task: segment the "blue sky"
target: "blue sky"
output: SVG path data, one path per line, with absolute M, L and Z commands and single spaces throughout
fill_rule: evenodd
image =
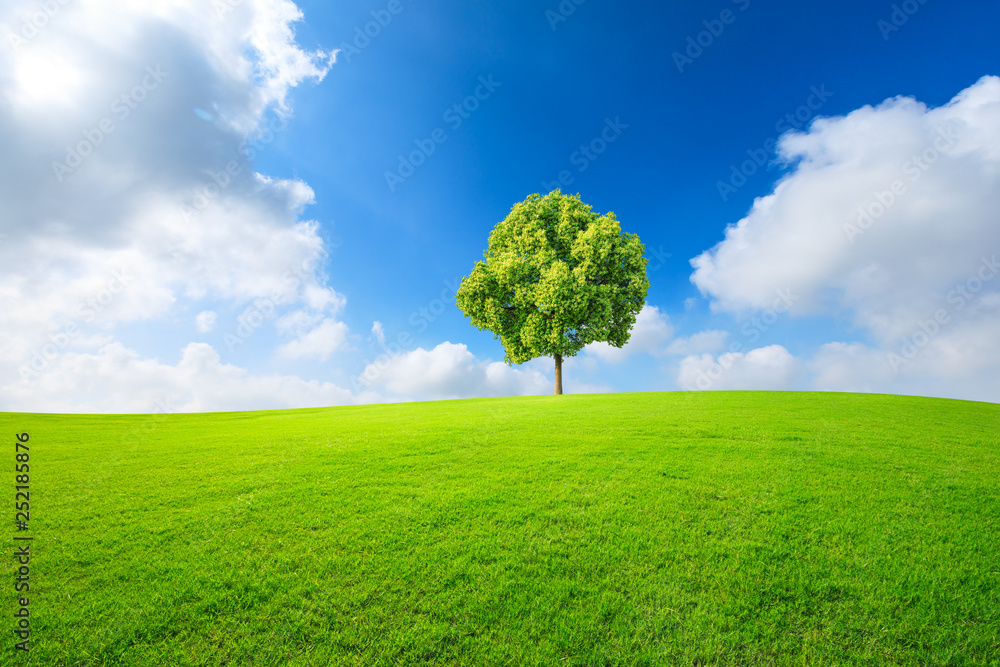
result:
M 34 2 L 16 2 L 3 13 L 3 99 L 6 199 L 0 250 L 10 268 L 1 293 L 12 318 L 0 341 L 9 354 L 0 409 L 121 411 L 235 409 L 551 392 L 551 359 L 503 370 L 503 349 L 489 332 L 476 331 L 446 297 L 482 254 L 490 231 L 518 201 L 559 181 L 601 213 L 610 211 L 646 245 L 651 286 L 634 342 L 624 351 L 590 348 L 567 366 L 566 391 L 651 391 L 685 389 L 808 389 L 897 392 L 1000 401 L 999 360 L 990 340 L 1000 316 L 989 260 L 1000 244 L 996 200 L 998 91 L 1000 6 L 987 2 L 850 2 L 819 4 L 749 0 L 689 3 L 525 2 L 486 3 L 222 1 L 212 10 L 179 0 L 153 12 L 139 3 L 96 2 L 62 5 L 33 32 Z M 851 236 L 851 216 L 899 179 L 905 185 L 870 230 Z M 52 167 L 99 126 L 103 113 L 117 124 L 62 181 Z M 103 292 L 114 267 L 125 264 L 135 276 L 91 322 L 76 305 Z M 232 180 L 198 209 L 196 195 L 235 158 Z M 982 284 L 959 308 L 948 293 L 978 274 Z M 118 118 L 109 104 L 123 90 L 135 106 L 130 117 Z M 906 160 L 937 149 L 933 162 L 907 176 Z M 235 332 L 255 308 L 262 317 L 245 338 Z M 945 125 L 962 128 L 953 143 L 933 143 Z M 142 74 L 154 63 L 170 73 L 160 81 Z M 281 276 L 307 262 L 291 288 Z M 399 169 L 423 145 L 419 167 Z M 771 310 L 782 292 L 793 295 L 787 306 Z M 74 79 L 65 62 L 88 65 Z M 908 339 L 917 351 L 900 363 Z M 249 139 L 253 158 L 238 149 Z

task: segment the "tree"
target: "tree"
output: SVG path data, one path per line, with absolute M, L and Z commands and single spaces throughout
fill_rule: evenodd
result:
M 565 195 L 557 189 L 545 196 L 534 194 L 512 207 L 510 214 L 491 232 L 483 261 L 478 261 L 469 276 L 464 277 L 456 294 L 456 304 L 479 330 L 490 330 L 504 344 L 506 364 L 520 364 L 542 355 L 555 358 L 555 394 L 562 394 L 562 361 L 592 342 L 602 341 L 619 348 L 626 343 L 649 288 L 644 247 L 637 235 L 623 232 L 613 212 L 600 217 L 577 196 Z

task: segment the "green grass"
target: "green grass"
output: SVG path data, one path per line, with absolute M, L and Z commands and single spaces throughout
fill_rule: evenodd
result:
M 7 444 L 7 489 L 13 489 L 14 433 L 31 433 L 32 648 L 28 656 L 13 652 L 14 561 L 4 556 L 0 664 L 69 665 L 1000 665 L 1000 405 L 879 395 L 747 392 L 590 395 L 477 400 L 272 412 L 158 416 L 0 415 Z M 11 501 L 7 545 L 15 534 Z

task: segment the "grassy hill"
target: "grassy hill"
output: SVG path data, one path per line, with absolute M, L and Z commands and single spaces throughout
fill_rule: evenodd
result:
M 14 501 L 14 433 L 30 432 L 32 649 L 26 656 L 13 650 L 15 560 L 4 556 L 0 663 L 46 665 L 989 665 L 1000 665 L 1000 405 L 879 395 L 737 392 L 591 395 L 473 400 L 272 412 L 155 416 L 69 416 L 0 414 L 8 446 L 5 487 Z M 8 502 L 8 545 L 13 543 L 14 502 Z

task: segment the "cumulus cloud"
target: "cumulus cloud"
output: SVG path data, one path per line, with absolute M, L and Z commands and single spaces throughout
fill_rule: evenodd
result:
M 277 355 L 292 359 L 313 359 L 321 361 L 326 361 L 334 351 L 342 348 L 346 342 L 348 333 L 348 326 L 331 318 L 326 318 L 314 328 L 300 336 L 296 339 L 279 347 Z
M 202 311 L 195 318 L 196 329 L 201 333 L 207 333 L 213 331 L 217 318 L 217 314 L 213 311 Z
M 932 109 L 911 98 L 899 97 L 838 117 L 817 119 L 806 131 L 786 134 L 779 143 L 779 156 L 792 167 L 770 195 L 757 199 L 746 217 L 727 229 L 722 243 L 693 259 L 692 281 L 712 302 L 713 310 L 735 313 L 770 308 L 782 292 L 796 295 L 788 310 L 793 315 L 831 315 L 851 322 L 873 342 L 875 352 L 845 343 L 819 351 L 814 364 L 819 386 L 876 387 L 887 389 L 921 379 L 950 386 L 953 394 L 962 383 L 988 388 L 1000 369 L 1000 351 L 994 341 L 1000 322 L 1000 280 L 996 257 L 1000 249 L 1000 78 L 988 75 L 941 107 Z M 995 378 L 990 395 L 1000 394 Z M 843 364 L 838 371 L 830 364 L 836 359 Z
M 710 354 L 691 355 L 681 361 L 676 384 L 684 390 L 790 390 L 798 388 L 805 371 L 801 362 L 779 344 L 752 350 L 746 353 L 726 353 L 717 358 Z
M 422 400 L 498 396 L 544 394 L 553 392 L 553 382 L 533 368 L 513 368 L 501 362 L 483 361 L 476 358 L 465 345 L 445 342 L 430 350 L 421 348 L 370 364 L 361 375 L 361 380 L 373 389 L 381 390 L 401 399 Z
M 885 354 L 860 343 L 848 343 L 837 342 L 823 345 L 816 354 L 807 364 L 812 375 L 811 382 L 813 389 L 821 391 L 874 392 L 889 386 L 893 379 L 893 374 L 890 368 L 885 362 Z
M 769 307 L 777 291 L 789 288 L 800 296 L 792 310 L 797 313 L 853 311 L 862 324 L 874 326 L 889 302 L 941 294 L 976 268 L 984 250 L 1000 246 L 1000 226 L 996 225 L 1000 194 L 1000 77 L 986 77 L 941 108 L 929 109 L 911 98 L 895 98 L 875 107 L 865 107 L 843 117 L 818 119 L 806 133 L 790 133 L 780 141 L 779 154 L 795 166 L 770 195 L 757 200 L 747 216 L 727 230 L 724 242 L 693 260 L 693 283 L 713 298 L 716 309 L 734 311 Z
M 620 362 L 635 354 L 650 354 L 657 357 L 664 353 L 663 346 L 673 335 L 674 331 L 667 314 L 660 311 L 658 307 L 645 305 L 638 314 L 628 342 L 621 348 L 616 348 L 605 342 L 596 342 L 586 346 L 584 352 L 605 362 L 612 363 Z
M 374 321 L 371 331 L 375 339 L 380 345 L 384 346 L 386 340 L 384 330 L 382 323 L 378 321 Z
M 121 324 L 167 318 L 179 306 L 204 308 L 203 299 L 243 304 L 264 302 L 276 310 L 299 307 L 310 313 L 325 329 L 288 344 L 289 355 L 322 358 L 342 324 L 322 322 L 343 308 L 344 298 L 325 283 L 318 269 L 327 256 L 316 222 L 301 218 L 314 196 L 307 183 L 256 174 L 253 161 L 290 122 L 290 91 L 303 82 L 321 82 L 333 60 L 333 53 L 303 50 L 295 41 L 294 26 L 302 14 L 291 0 L 247 0 L 237 3 L 208 3 L 186 0 L 149 3 L 136 0 L 93 0 L 52 4 L 58 10 L 36 31 L 24 28 L 41 6 L 31 0 L 17 0 L 0 6 L 0 35 L 8 36 L 0 52 L 0 139 L 6 150 L 0 166 L 0 204 L 3 208 L 0 289 L 0 308 L 9 315 L 0 335 L 0 376 L 19 384 L 5 392 L 26 406 L 26 391 L 36 388 L 34 409 L 50 409 L 52 401 L 38 373 L 57 366 L 69 375 L 60 382 L 87 384 L 78 362 L 116 338 Z M 203 311 L 195 325 L 204 333 L 214 325 Z
M 696 333 L 688 337 L 680 337 L 670 342 L 666 349 L 666 354 L 677 355 L 693 355 L 703 353 L 720 351 L 725 345 L 730 333 L 720 330 L 709 330 Z
M 0 397 L 9 410 L 28 411 L 37 408 L 36 394 L 46 395 L 46 409 L 53 412 L 116 413 L 188 412 L 317 407 L 379 401 L 379 397 L 372 392 L 356 394 L 328 382 L 307 381 L 297 377 L 277 374 L 257 375 L 236 366 L 222 363 L 217 352 L 207 343 L 191 343 L 185 348 L 178 364 L 172 365 L 144 357 L 115 341 L 93 353 L 62 354 L 30 385 L 12 384 L 0 388 Z

